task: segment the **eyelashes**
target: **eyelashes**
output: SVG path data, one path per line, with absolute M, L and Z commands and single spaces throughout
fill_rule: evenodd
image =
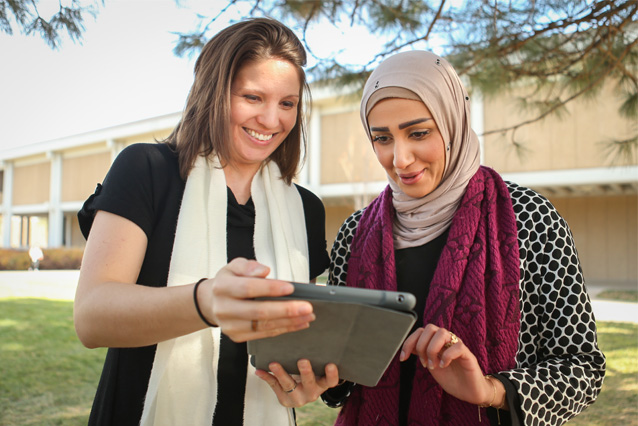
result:
M 417 130 L 409 132 L 408 138 L 412 140 L 419 141 L 424 139 L 432 132 L 428 129 L 426 130 Z M 387 135 L 376 135 L 371 137 L 372 143 L 378 143 L 384 145 L 392 142 L 393 138 Z

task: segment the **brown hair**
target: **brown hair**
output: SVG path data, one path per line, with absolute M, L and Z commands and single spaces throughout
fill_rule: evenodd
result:
M 303 67 L 306 63 L 306 52 L 298 37 L 287 27 L 274 19 L 266 18 L 254 18 L 233 24 L 216 34 L 203 48 L 195 64 L 194 79 L 181 120 L 164 142 L 175 145 L 179 159 L 180 175 L 186 179 L 198 156 L 217 155 L 223 165 L 227 164 L 231 155 L 230 106 L 230 91 L 233 80 L 243 64 L 250 61 L 275 58 L 290 62 L 297 68 L 301 87 L 297 109 L 297 117 L 295 125 L 282 143 L 271 155 L 267 161 L 273 160 L 279 167 L 283 180 L 289 185 L 297 172 L 303 147 L 304 156 L 306 148 L 306 132 L 303 113 L 304 93 L 308 96 L 309 103 L 310 92 Z

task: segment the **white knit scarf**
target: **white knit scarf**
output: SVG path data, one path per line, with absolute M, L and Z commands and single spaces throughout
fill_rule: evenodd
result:
M 221 332 L 219 328 L 208 328 L 197 332 L 158 343 L 140 425 L 146 426 L 174 426 L 179 425 L 210 426 L 217 401 L 217 374 Z M 172 286 L 192 283 L 203 277 L 213 277 L 227 262 L 226 242 L 227 204 L 227 188 L 224 174 L 217 159 L 209 160 L 199 157 L 187 180 L 178 220 L 167 285 Z M 308 247 L 302 200 L 294 185 L 286 185 L 281 179 L 278 167 L 273 163 L 268 163 L 253 178 L 251 193 L 256 212 L 254 236 L 255 259 L 271 268 L 269 278 L 307 282 L 309 278 Z M 255 370 L 248 362 L 248 369 L 244 407 L 244 425 L 294 425 L 292 410 L 281 406 L 269 385 L 254 374 Z

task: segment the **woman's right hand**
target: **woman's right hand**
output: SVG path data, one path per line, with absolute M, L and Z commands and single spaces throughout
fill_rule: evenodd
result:
M 412 354 L 416 355 L 422 365 L 426 367 L 445 392 L 463 401 L 478 405 L 485 405 L 495 401 L 502 401 L 505 397 L 505 389 L 499 384 L 500 390 L 493 388 L 497 385 L 486 380 L 475 356 L 465 344 L 448 330 L 439 327 L 433 324 L 428 324 L 423 328 L 419 328 L 407 338 L 401 349 L 400 360 L 405 361 Z
M 203 282 L 199 291 L 200 303 L 210 308 L 204 310 L 204 314 L 213 323 L 219 326 L 225 334 L 235 342 L 240 342 L 279 335 L 288 332 L 300 330 L 309 327 L 309 323 L 315 319 L 311 303 L 304 301 L 257 301 L 252 299 L 260 297 L 275 297 L 287 295 L 293 292 L 294 288 L 289 282 L 264 278 L 269 274 L 269 268 L 255 261 L 237 257 L 219 271 L 213 279 Z

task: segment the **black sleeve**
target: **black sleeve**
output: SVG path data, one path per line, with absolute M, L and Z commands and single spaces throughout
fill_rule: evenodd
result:
M 327 244 L 325 234 L 325 209 L 321 200 L 312 192 L 298 185 L 296 185 L 302 199 L 305 217 L 310 265 L 310 278 L 311 280 L 319 276 L 328 268 L 330 261 L 327 251 Z
M 501 410 L 498 413 L 496 408 L 488 408 L 487 411 L 490 422 L 491 425 L 512 426 L 523 426 L 523 416 L 517 390 L 513 383 L 511 382 L 505 377 L 498 374 L 491 375 L 498 380 L 504 385 L 506 392 L 506 397 L 510 411 Z
M 98 210 L 107 211 L 130 220 L 140 227 L 149 238 L 157 217 L 156 213 L 161 210 L 165 198 L 159 194 L 165 194 L 171 180 L 180 182 L 183 188 L 183 182 L 179 176 L 179 171 L 176 160 L 176 154 L 166 144 L 155 144 L 141 143 L 128 146 L 116 157 L 102 184 L 98 184 L 96 190 L 86 201 L 78 214 L 79 224 L 83 235 L 87 238 L 95 215 Z

